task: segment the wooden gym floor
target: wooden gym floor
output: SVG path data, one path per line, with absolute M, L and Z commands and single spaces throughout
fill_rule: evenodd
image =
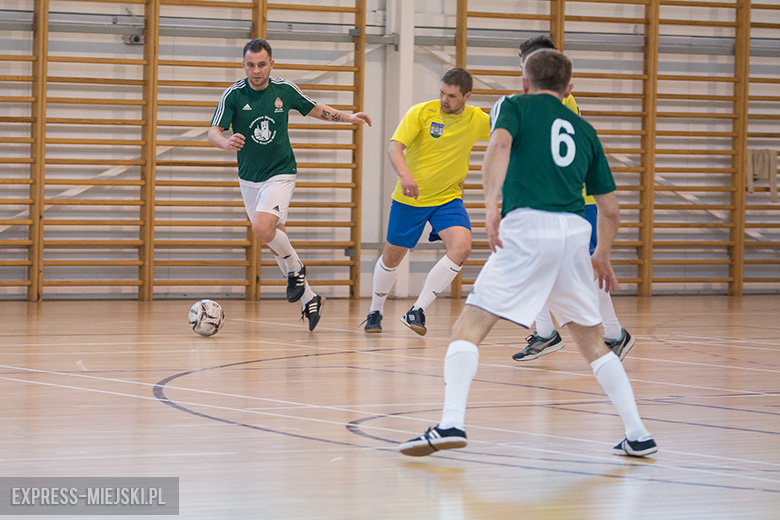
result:
M 529 332 L 501 321 L 484 344 L 466 418 L 470 446 L 424 458 L 408 458 L 396 452 L 397 445 L 437 422 L 443 397 L 442 363 L 451 327 L 463 303 L 441 298 L 428 309 L 429 334 L 419 338 L 397 320 L 413 301 L 388 300 L 382 335 L 366 335 L 360 327 L 369 301 L 327 300 L 318 330 L 310 334 L 299 318 L 299 306 L 276 300 L 223 300 L 228 321 L 217 337 L 201 338 L 188 329 L 186 317 L 191 301 L 90 301 L 2 302 L 0 337 L 0 464 L 3 476 L 180 476 L 181 518 L 336 519 L 761 519 L 780 518 L 780 296 L 711 296 L 615 297 L 615 304 L 622 323 L 638 340 L 625 362 L 643 416 L 661 448 L 653 459 L 639 460 L 613 456 L 610 448 L 623 438 L 621 423 L 574 345 L 534 361 L 519 364 L 511 359 Z

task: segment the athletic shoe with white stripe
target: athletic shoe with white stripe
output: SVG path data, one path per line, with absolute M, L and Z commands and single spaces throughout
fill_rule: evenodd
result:
M 306 268 L 303 264 L 299 271 L 288 273 L 288 276 L 286 294 L 288 302 L 298 302 L 305 292 Z
M 525 338 L 528 344 L 522 351 L 518 352 L 512 356 L 515 361 L 526 361 L 535 359 L 542 356 L 562 349 L 565 345 L 562 341 L 562 339 L 557 330 L 554 330 L 552 336 L 544 338 L 535 333 Z
M 613 453 L 616 455 L 625 455 L 635 457 L 643 457 L 658 452 L 657 444 L 649 434 L 648 434 L 635 441 L 631 441 L 626 438 L 613 448 Z
M 441 429 L 437 426 L 431 427 L 422 435 L 401 444 L 399 450 L 402 454 L 410 456 L 426 456 L 438 451 L 449 449 L 462 448 L 467 445 L 467 440 L 465 431 L 458 428 Z
M 606 339 L 604 340 L 607 347 L 617 355 L 621 361 L 623 360 L 634 345 L 635 340 L 623 327 L 622 330 L 621 338 L 616 340 L 610 339 Z

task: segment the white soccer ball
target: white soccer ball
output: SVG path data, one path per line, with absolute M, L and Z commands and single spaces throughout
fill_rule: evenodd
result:
M 193 304 L 189 311 L 188 319 L 193 331 L 202 336 L 208 337 L 217 333 L 221 328 L 224 322 L 225 315 L 221 305 L 212 300 L 204 299 Z

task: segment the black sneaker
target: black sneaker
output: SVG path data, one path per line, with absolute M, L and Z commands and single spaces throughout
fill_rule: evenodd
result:
M 635 457 L 643 457 L 657 452 L 658 450 L 656 443 L 648 434 L 644 440 L 642 440 L 632 441 L 625 439 L 613 448 L 613 453 L 616 455 L 623 455 Z
M 425 316 L 422 308 L 417 309 L 411 308 L 400 320 L 408 327 L 419 335 L 424 336 L 427 332 L 425 325 Z
M 455 427 L 443 430 L 437 426 L 430 428 L 421 436 L 405 442 L 399 446 L 399 450 L 402 454 L 410 456 L 426 456 L 438 451 L 449 449 L 462 448 L 467 445 L 467 440 L 465 431 Z
M 557 330 L 555 330 L 553 335 L 547 338 L 543 338 L 535 333 L 526 338 L 528 345 L 525 349 L 513 355 L 512 358 L 516 361 L 523 361 L 532 360 L 544 355 L 560 350 L 565 346 Z
M 377 310 L 369 313 L 365 322 L 366 324 L 364 329 L 366 333 L 381 333 L 382 331 L 381 322 L 383 317 L 381 313 Z
M 303 295 L 305 291 L 306 269 L 302 264 L 301 270 L 296 273 L 288 273 L 288 277 L 286 294 L 288 302 L 297 302 Z
M 305 316 L 308 320 L 308 327 L 311 332 L 316 328 L 321 316 L 321 311 L 324 305 L 320 295 L 316 295 L 307 303 L 305 305 L 302 310 L 301 321 Z
M 629 333 L 625 329 L 621 329 L 622 333 L 621 338 L 617 340 L 606 339 L 604 340 L 607 347 L 617 355 L 621 361 L 623 360 L 634 345 L 635 341 Z

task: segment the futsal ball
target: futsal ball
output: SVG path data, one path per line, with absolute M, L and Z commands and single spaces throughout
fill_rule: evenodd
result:
M 221 305 L 212 300 L 204 299 L 193 304 L 189 311 L 188 319 L 193 331 L 202 336 L 208 337 L 217 333 L 221 328 L 224 322 L 225 315 Z

